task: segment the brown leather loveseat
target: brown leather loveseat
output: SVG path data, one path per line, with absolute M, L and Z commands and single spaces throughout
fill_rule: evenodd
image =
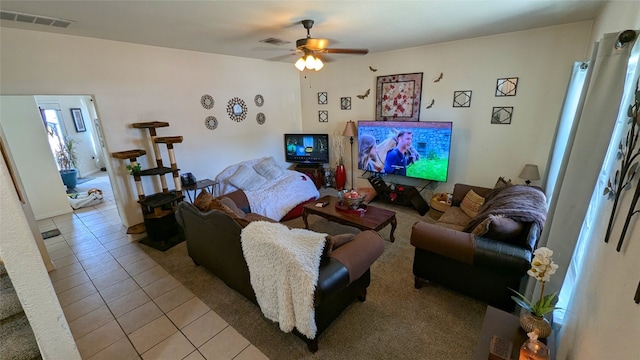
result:
M 421 288 L 428 280 L 463 293 L 506 311 L 514 311 L 515 304 L 511 297 L 513 289 L 522 292 L 526 286 L 527 274 L 546 215 L 546 198 L 539 188 L 519 185 L 515 185 L 492 189 L 462 184 L 455 184 L 452 205 L 434 225 L 420 220 L 413 225 L 410 242 L 415 248 L 413 267 L 416 288 Z M 478 214 L 472 217 L 462 211 L 460 207 L 471 190 L 485 202 L 478 210 Z
M 351 240 L 338 247 L 334 246 L 330 254 L 321 258 L 314 303 L 317 330 L 315 339 L 308 339 L 294 329 L 294 333 L 306 341 L 310 351 L 315 352 L 318 347 L 318 337 L 344 309 L 356 299 L 364 301 L 370 281 L 370 265 L 382 254 L 384 247 L 382 237 L 374 231 L 364 231 L 354 236 L 348 235 L 334 237 Z M 189 202 L 180 202 L 176 214 L 177 219 L 184 231 L 189 255 L 196 264 L 203 266 L 228 285 L 251 301 L 257 304 L 256 296 L 250 282 L 250 274 L 244 257 L 240 238 L 242 229 L 241 222 L 230 213 L 220 210 L 201 211 Z M 231 198 L 239 202 L 239 208 L 247 208 L 248 204 L 242 196 L 237 197 L 232 194 Z M 250 220 L 265 220 L 259 217 Z

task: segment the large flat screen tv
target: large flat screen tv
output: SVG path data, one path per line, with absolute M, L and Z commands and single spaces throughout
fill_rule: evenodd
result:
M 294 163 L 315 164 L 323 164 L 329 162 L 329 141 L 328 134 L 284 134 L 284 138 L 285 158 L 286 162 Z
M 384 174 L 391 174 L 441 182 L 446 182 L 448 175 L 448 169 L 450 154 L 452 127 L 452 122 L 419 121 L 414 122 L 372 121 L 358 121 L 358 169 Z

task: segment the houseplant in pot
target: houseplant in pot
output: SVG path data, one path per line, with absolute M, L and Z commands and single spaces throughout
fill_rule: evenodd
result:
M 69 189 L 75 188 L 77 184 L 78 172 L 76 168 L 78 160 L 78 156 L 75 145 L 78 143 L 75 139 L 69 136 L 65 136 L 64 140 L 60 140 L 59 148 L 55 154 L 56 160 L 59 166 L 62 179 L 65 186 Z
M 550 276 L 556 272 L 558 265 L 554 263 L 552 258 L 553 252 L 550 248 L 540 247 L 534 251 L 534 257 L 531 263 L 531 267 L 527 274 L 537 280 L 541 285 L 540 296 L 536 303 L 528 299 L 523 295 L 512 289 L 517 296 L 512 296 L 512 299 L 520 306 L 527 311 L 520 316 L 520 325 L 527 333 L 537 329 L 539 332 L 539 338 L 545 338 L 551 334 L 552 328 L 550 323 L 544 316 L 558 308 L 556 306 L 558 293 L 556 292 L 548 295 L 544 295 L 545 283 L 550 280 Z

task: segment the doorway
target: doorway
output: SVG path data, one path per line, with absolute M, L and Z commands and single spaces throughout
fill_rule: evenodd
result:
M 55 131 L 58 136 L 70 135 L 79 141 L 78 149 L 80 156 L 79 168 L 80 176 L 89 180 L 100 178 L 100 189 L 107 193 L 113 193 L 113 188 L 108 175 L 109 165 L 104 159 L 108 156 L 101 132 L 100 124 L 92 96 L 88 95 L 41 95 L 19 96 L 4 95 L 0 97 L 2 105 L 0 123 L 4 131 L 4 141 L 9 148 L 36 220 L 44 219 L 73 212 L 63 184 L 45 126 L 47 122 L 55 124 Z M 80 127 L 76 128 L 71 109 L 80 109 L 81 117 L 77 117 Z M 75 187 L 77 192 L 86 191 L 85 187 L 92 184 L 88 182 Z M 44 110 L 53 110 L 45 117 L 43 113 Z

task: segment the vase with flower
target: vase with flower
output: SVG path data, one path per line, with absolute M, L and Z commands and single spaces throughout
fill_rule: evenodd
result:
M 550 276 L 556 272 L 558 265 L 554 263 L 552 257 L 553 251 L 545 247 L 541 247 L 534 251 L 534 257 L 531 263 L 531 267 L 527 272 L 528 275 L 534 278 L 539 282 L 541 286 L 539 299 L 534 303 L 518 292 L 512 289 L 517 294 L 511 298 L 520 306 L 529 312 L 520 315 L 520 326 L 528 333 L 538 329 L 540 338 L 547 338 L 551 333 L 551 325 L 545 317 L 545 315 L 557 309 L 556 305 L 557 301 L 557 292 L 548 295 L 544 295 L 545 284 L 550 280 Z

